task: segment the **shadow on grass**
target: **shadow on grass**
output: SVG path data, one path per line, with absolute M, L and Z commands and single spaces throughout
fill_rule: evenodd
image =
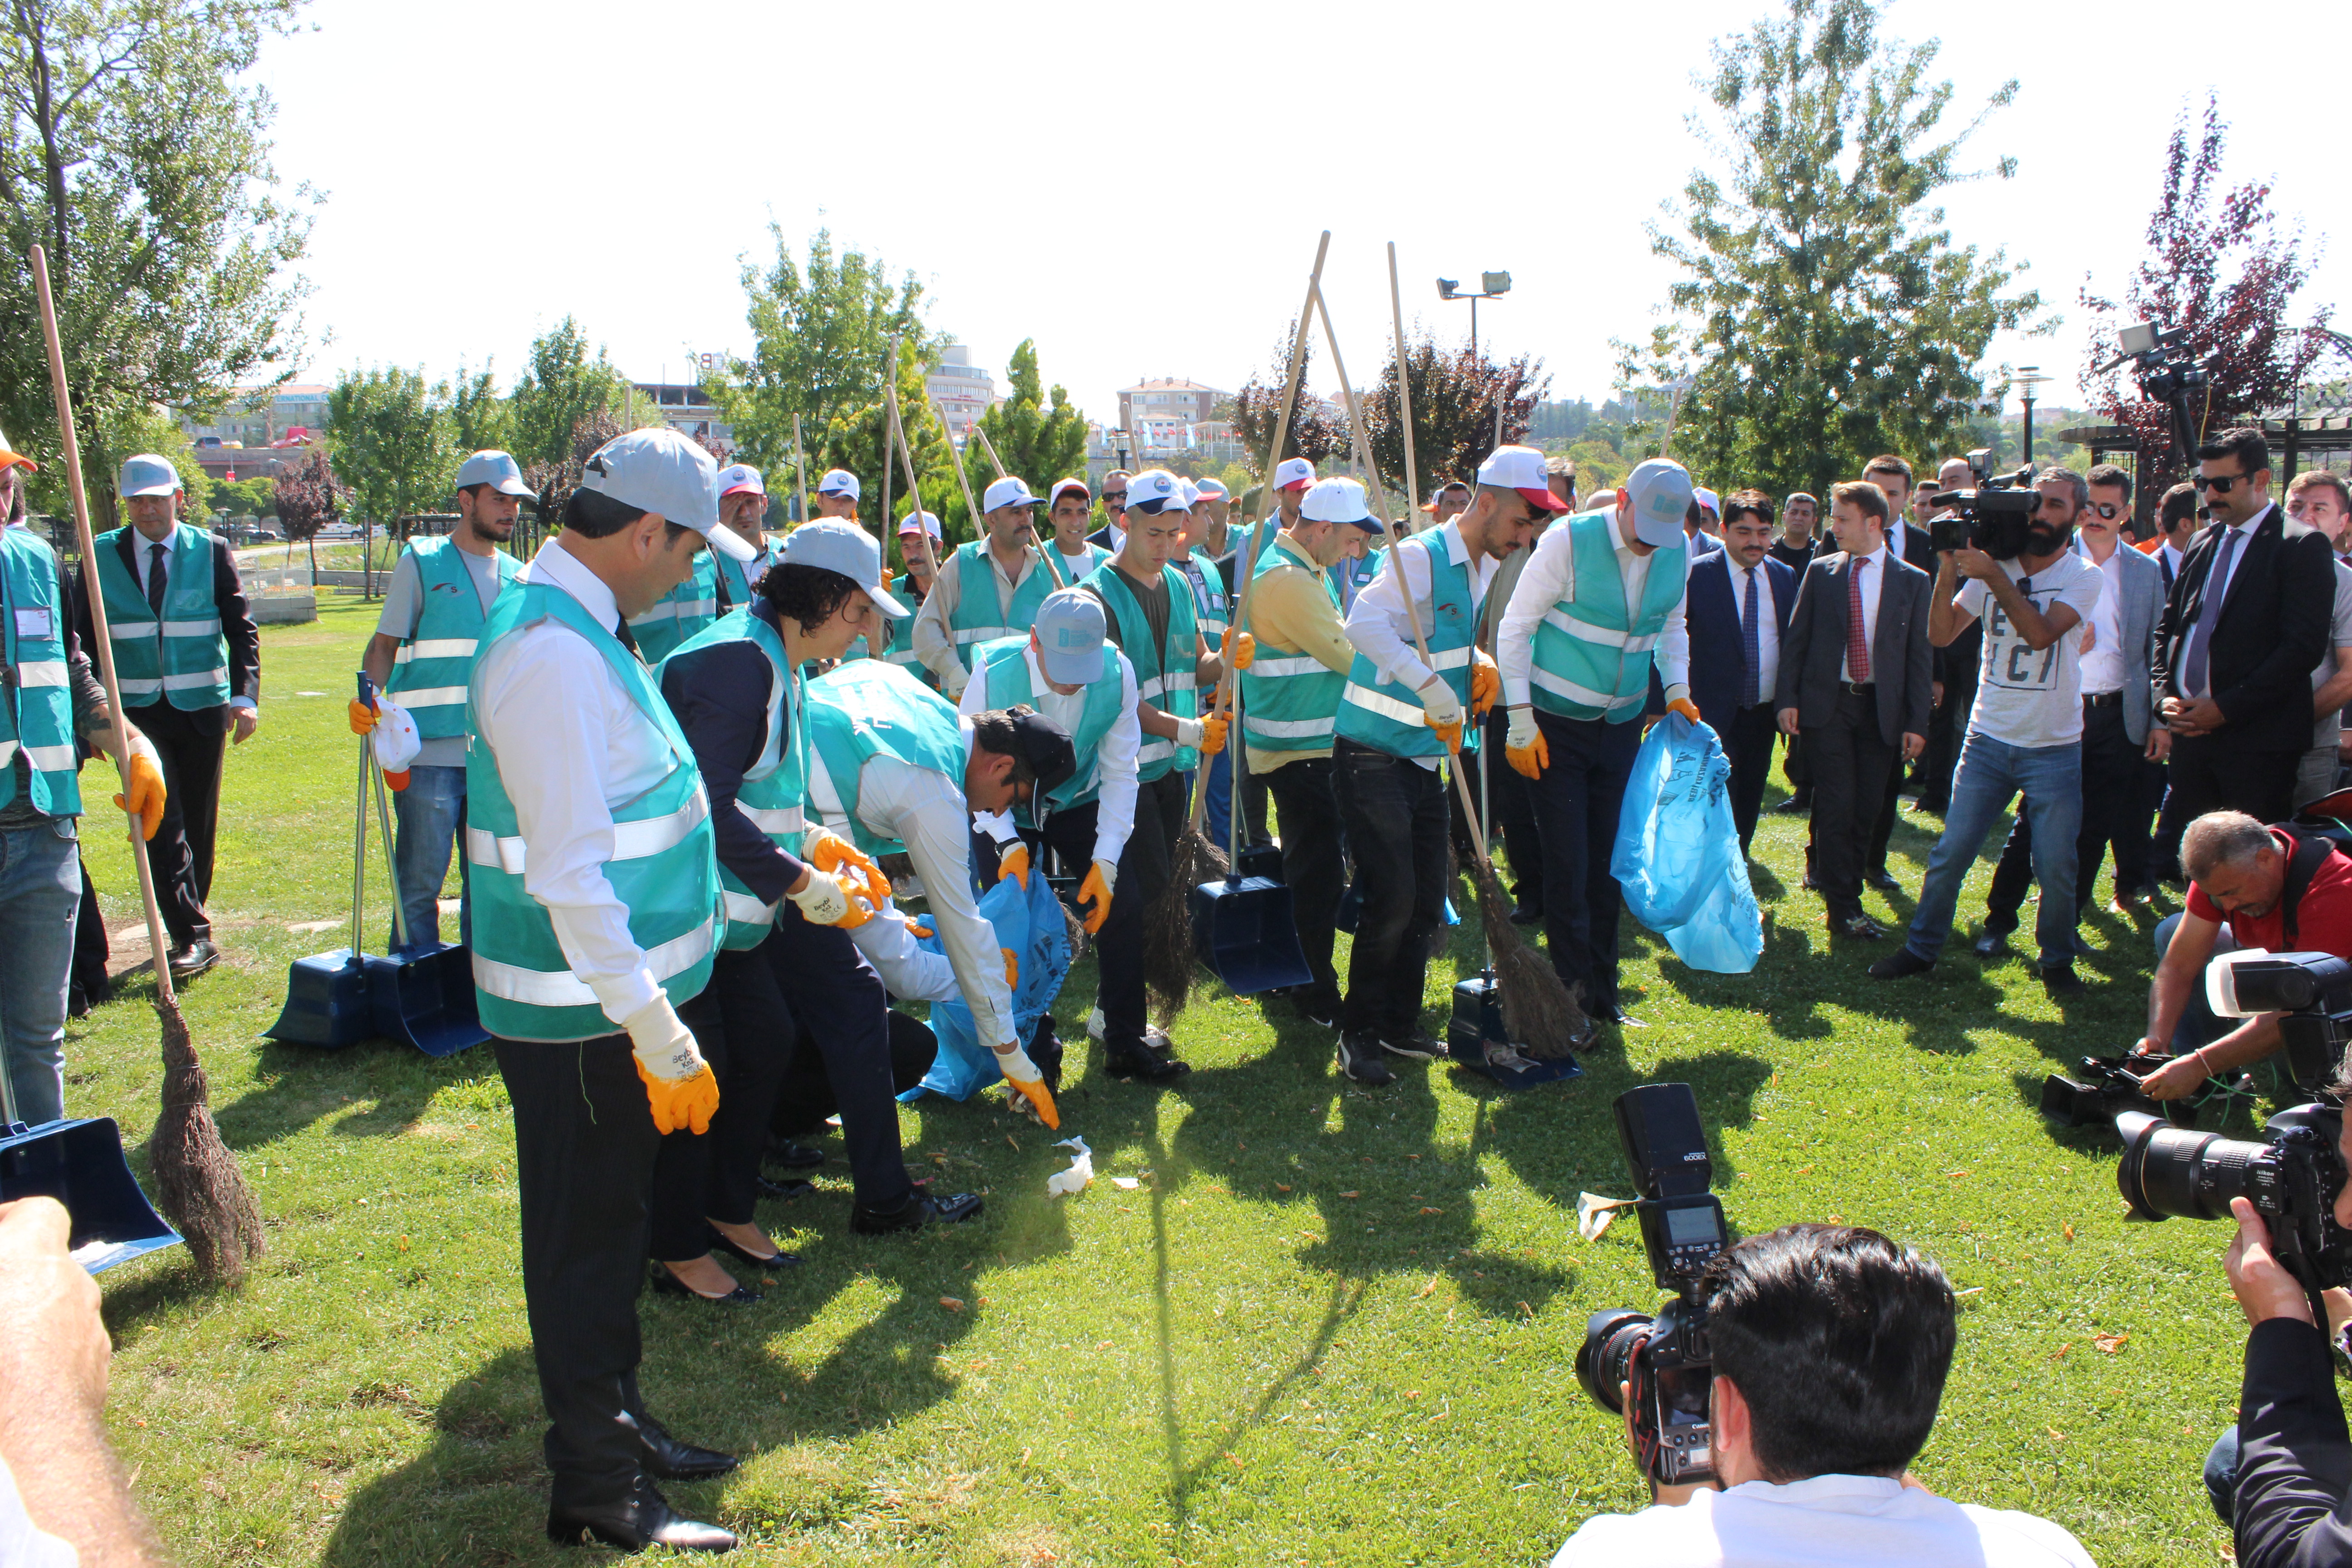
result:
M 214 1110 L 225 1142 L 233 1150 L 248 1150 L 287 1137 L 355 1103 L 364 1108 L 341 1118 L 333 1130 L 341 1137 L 396 1137 L 415 1125 L 435 1096 L 445 1089 L 498 1077 L 496 1059 L 486 1045 L 447 1058 L 432 1058 L 380 1037 L 331 1053 L 302 1047 L 264 1043 L 255 1070 L 263 1086 Z

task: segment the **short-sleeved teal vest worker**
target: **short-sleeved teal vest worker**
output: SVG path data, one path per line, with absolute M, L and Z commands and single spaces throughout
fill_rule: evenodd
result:
M 1087 585 L 1102 600 L 1118 625 L 1120 645 L 1134 669 L 1140 700 L 1181 720 L 1198 717 L 1195 675 L 1199 644 L 1191 584 L 1172 563 L 1161 568 L 1171 599 L 1167 646 L 1154 647 L 1148 621 L 1126 577 L 1115 563 L 1106 562 L 1087 579 Z M 1188 773 L 1199 767 L 1198 749 L 1177 746 L 1172 737 L 1157 737 L 1146 733 L 1139 752 L 1139 783 L 1150 783 L 1171 772 Z
M 113 530 L 92 542 L 119 683 L 126 708 L 152 705 L 160 699 L 184 712 L 223 706 L 230 700 L 227 648 L 214 593 L 212 535 L 184 523 L 175 524 L 166 554 L 166 590 L 161 618 L 152 609 L 135 574 L 122 564 L 119 542 L 127 532 L 134 549 L 145 554 L 152 543 L 131 528 Z
M 1243 724 L 1246 742 L 1252 748 L 1269 752 L 1328 752 L 1331 746 L 1347 678 L 1310 654 L 1286 651 L 1261 643 L 1250 668 L 1241 674 Z M 1314 573 L 1337 610 L 1339 596 L 1336 584 L 1286 537 L 1280 537 L 1257 563 L 1253 580 L 1281 571 Z
M 816 762 L 823 766 L 846 818 L 841 825 L 827 824 L 870 855 L 901 852 L 903 842 L 876 835 L 858 816 L 858 791 L 864 764 L 877 754 L 944 773 L 961 787 L 966 752 L 956 707 L 903 670 L 885 661 L 869 659 L 844 664 L 806 685 L 808 725 Z
M 1579 514 L 1556 526 L 1569 529 L 1575 574 L 1573 595 L 1549 608 L 1533 638 L 1530 698 L 1538 709 L 1564 717 L 1622 723 L 1637 719 L 1645 706 L 1656 643 L 1669 615 L 1686 591 L 1686 545 L 1662 547 L 1650 555 L 1643 602 L 1630 616 L 1617 558 L 1613 513 L 1606 510 Z
M 949 619 L 956 655 L 967 672 L 973 667 L 973 647 L 1025 630 L 1034 622 L 1039 607 L 1055 584 L 1050 570 L 1041 561 L 1012 593 L 1010 605 L 1003 602 L 995 568 L 988 555 L 985 538 L 961 545 L 941 570 L 958 574 L 958 604 Z
M 68 817 L 80 815 L 68 667 L 65 648 L 68 606 L 59 602 L 58 560 L 49 545 L 23 528 L 0 528 L 0 598 L 6 611 L 0 618 L 0 808 L 14 804 L 17 790 L 16 760 L 20 751 L 28 764 L 30 803 L 49 816 Z
M 705 627 L 716 621 L 720 614 L 718 568 L 715 553 L 708 549 L 697 552 L 691 574 L 643 616 L 630 618 L 628 624 L 639 651 L 648 665 L 656 665 Z
M 551 617 L 576 632 L 610 667 L 645 721 L 635 732 L 647 750 L 668 752 L 668 770 L 657 784 L 634 799 L 611 804 L 614 847 L 602 872 L 627 909 L 627 926 L 650 971 L 674 1005 L 690 1000 L 708 984 L 723 920 L 708 797 L 690 748 L 646 668 L 562 588 L 525 580 L 503 594 L 490 613 L 481 638 L 484 657 L 503 638 Z M 494 1036 L 520 1041 L 576 1042 L 618 1032 L 592 991 L 570 968 L 546 910 L 525 889 L 526 847 L 492 748 L 478 733 L 468 744 L 467 855 L 473 903 L 472 964 L 479 1020 Z
M 788 668 L 785 647 L 775 627 L 746 608 L 730 611 L 674 652 L 655 675 L 657 687 L 671 663 L 712 645 L 751 641 L 768 658 L 772 677 L 766 709 L 766 726 L 760 756 L 745 773 L 735 797 L 735 808 L 783 851 L 799 857 L 804 838 L 808 727 L 797 675 Z M 779 905 L 761 900 L 720 860 L 719 873 L 727 925 L 721 946 L 737 952 L 756 948 L 774 929 Z
M 1470 674 L 1477 616 L 1468 564 L 1452 562 L 1448 543 L 1456 534 L 1441 528 L 1391 545 L 1382 571 L 1402 573 L 1407 552 L 1419 556 L 1432 574 L 1431 608 L 1420 628 L 1429 646 L 1431 662 L 1465 710 L 1470 707 Z M 1399 757 L 1444 756 L 1445 743 L 1429 725 L 1419 693 L 1381 675 L 1370 658 L 1359 651 L 1347 678 L 1336 725 L 1336 734 Z M 1460 746 L 1465 752 L 1475 749 L 1476 725 L 1465 725 Z
M 1126 710 L 1119 651 L 1106 638 L 1103 647 L 1101 673 L 1086 687 L 1077 731 L 1072 737 L 1077 769 L 1069 779 L 1047 793 L 1047 801 L 1055 811 L 1072 809 L 1097 798 L 1099 792 L 1098 755 L 1102 742 Z M 1021 705 L 1038 707 L 1026 654 L 1030 639 L 1024 635 L 982 645 L 976 652 L 975 679 L 983 680 L 984 708 L 997 710 Z M 1029 806 L 1023 805 L 1015 815 L 1024 825 L 1034 824 Z
M 412 635 L 398 649 L 385 692 L 412 715 L 425 741 L 468 734 L 467 687 L 487 615 L 465 554 L 447 535 L 415 540 L 407 548 L 420 584 L 419 616 Z M 494 548 L 493 554 L 501 592 L 521 568 L 511 555 Z

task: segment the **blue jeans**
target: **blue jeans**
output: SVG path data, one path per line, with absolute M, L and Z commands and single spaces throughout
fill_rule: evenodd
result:
M 1231 756 L 1233 746 L 1239 739 L 1237 732 L 1229 740 L 1228 746 L 1214 756 L 1198 776 L 1205 778 L 1206 798 L 1202 830 L 1211 842 L 1233 851 L 1231 805 Z M 1241 842 L 1247 843 L 1246 824 Z
M 400 900 L 413 947 L 430 947 L 439 943 L 438 902 L 450 861 L 453 844 L 459 840 L 466 824 L 466 770 L 461 767 L 420 765 L 411 768 L 408 787 L 392 795 L 397 827 L 394 861 Z M 470 942 L 470 889 L 463 855 L 458 858 L 461 886 L 460 943 Z M 391 940 L 398 942 L 396 924 Z
M 2240 1025 L 2241 1020 L 2221 1018 L 2211 1011 L 2203 977 L 2200 974 L 2177 1023 L 2171 1047 L 2173 1056 L 2188 1055 L 2221 1037 Z M 2160 920 L 2153 934 L 2156 962 L 2161 965 L 2183 915 L 2178 911 Z M 2226 924 L 2216 932 L 2211 956 L 2215 958 L 2238 950 L 2239 945 Z
M 2021 748 L 1973 731 L 1967 736 L 1955 773 L 1943 834 L 1934 849 L 1906 944 L 1911 953 L 1932 963 L 1948 940 L 1963 879 L 2001 812 L 2021 791 L 2031 829 L 2032 859 L 2042 893 L 2036 921 L 2040 963 L 2043 970 L 2070 966 L 2074 957 L 2076 842 L 2082 815 L 2080 744 Z
M 2233 1425 L 2225 1430 L 2211 1447 L 2203 1467 L 2203 1479 L 2211 1505 L 2220 1521 L 2225 1525 L 2233 1525 L 2234 1496 L 2240 1462 L 2240 1437 L 2238 1426 Z
M 32 1126 L 62 1118 L 63 1049 L 69 973 L 81 888 L 75 818 L 63 817 L 41 826 L 0 833 L 0 1044 L 5 1044 L 5 1068 L 13 1091 L 16 1119 Z

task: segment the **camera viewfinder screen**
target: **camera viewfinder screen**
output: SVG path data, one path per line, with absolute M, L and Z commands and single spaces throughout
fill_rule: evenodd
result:
M 1665 1215 L 1667 1233 L 1670 1244 L 1677 1246 L 1708 1242 L 1719 1242 L 1722 1238 L 1715 1209 L 1710 1205 L 1670 1208 Z

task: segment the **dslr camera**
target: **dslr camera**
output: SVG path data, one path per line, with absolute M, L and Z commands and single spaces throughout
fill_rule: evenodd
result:
M 2273 1254 L 2315 1299 L 2322 1289 L 2352 1283 L 2352 1232 L 2336 1224 L 2333 1207 L 2347 1176 L 2338 1148 L 2344 1113 L 2326 1087 L 2352 1033 L 2352 963 L 2327 953 L 2246 952 L 2225 954 L 2207 969 L 2209 999 L 2219 1015 L 2242 1017 L 2279 1011 L 2286 1061 L 2298 1088 L 2319 1098 L 2270 1118 L 2262 1142 L 2232 1140 L 2168 1125 L 2156 1116 L 2127 1110 L 2116 1120 L 2125 1148 L 2116 1180 L 2133 1217 L 2152 1220 L 2174 1216 L 2227 1220 L 2231 1199 L 2244 1195 L 2265 1218 Z
M 1997 560 L 2013 559 L 2026 549 L 2032 516 L 2040 501 L 2033 469 L 2029 464 L 2002 476 L 1988 474 L 1992 452 L 1988 448 L 1969 452 L 1968 459 L 1976 480 L 1974 489 L 1948 492 L 1940 499 L 1948 510 L 1932 518 L 1927 525 L 1931 544 L 1938 552 L 1974 548 Z
M 1685 1083 L 1639 1085 L 1613 1101 L 1614 1119 L 1638 1195 L 1634 1207 L 1655 1284 L 1675 1297 L 1654 1314 L 1623 1308 L 1592 1313 L 1574 1364 L 1579 1380 L 1596 1405 L 1612 1415 L 1623 1415 L 1619 1384 L 1626 1384 L 1637 1448 L 1646 1474 L 1663 1487 L 1714 1479 L 1709 1423 L 1712 1374 L 1701 1274 L 1727 1243 L 1723 1208 L 1710 1190 L 1711 1168 L 1693 1090 Z

